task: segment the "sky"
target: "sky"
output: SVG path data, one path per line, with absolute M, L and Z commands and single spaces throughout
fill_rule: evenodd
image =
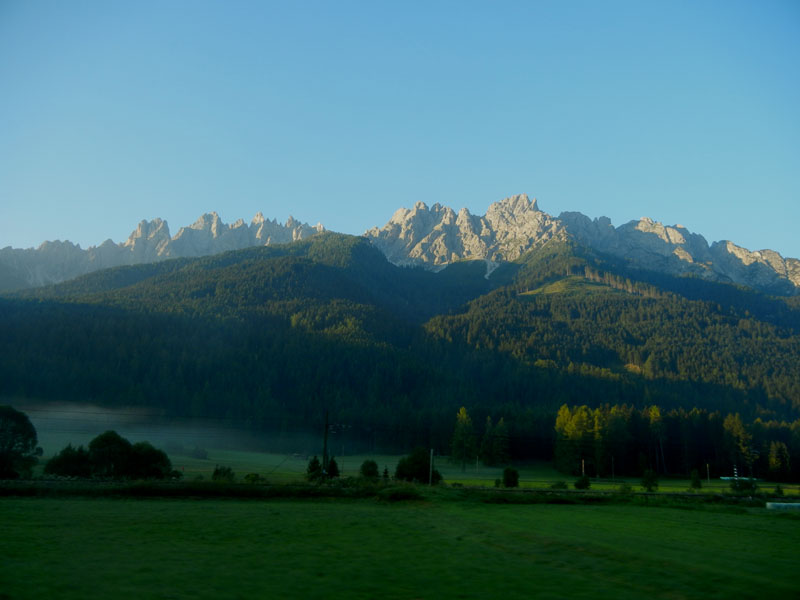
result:
M 616 226 L 646 215 L 667 225 L 680 224 L 712 241 L 727 239 L 752 250 L 771 248 L 786 256 L 800 257 L 800 4 L 797 0 L 725 1 L 490 1 L 316 2 L 53 0 L 0 0 L 0 247 L 35 247 L 45 240 L 68 239 L 86 248 L 110 238 L 122 243 L 142 219 L 165 218 L 173 235 L 206 212 L 217 211 L 224 222 L 249 221 L 259 211 L 282 222 L 290 217 L 354 235 L 387 222 L 398 207 L 437 203 L 483 215 L 490 203 L 525 192 L 546 212 L 579 211 L 593 218 L 607 215 Z

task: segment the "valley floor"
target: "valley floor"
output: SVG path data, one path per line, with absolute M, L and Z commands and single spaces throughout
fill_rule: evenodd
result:
M 498 505 L 432 499 L 389 504 L 371 500 L 218 500 L 2 498 L 0 507 L 0 598 L 363 598 L 709 598 L 790 597 L 796 593 L 796 543 L 800 536 L 800 519 L 753 508 L 707 507 L 692 510 L 628 505 Z

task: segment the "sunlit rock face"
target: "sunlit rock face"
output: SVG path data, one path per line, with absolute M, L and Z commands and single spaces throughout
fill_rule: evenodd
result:
M 615 228 L 607 217 L 592 219 L 578 212 L 565 212 L 555 218 L 542 211 L 525 195 L 516 195 L 490 205 L 484 217 L 472 215 L 463 207 L 457 214 L 451 208 L 437 204 L 430 207 L 420 201 L 410 209 L 399 209 L 385 226 L 368 230 L 365 234 L 394 263 L 400 265 L 416 264 L 436 270 L 458 260 L 483 259 L 491 262 L 512 261 L 552 240 L 568 240 L 624 260 L 634 267 L 678 275 L 694 275 L 708 280 L 732 282 L 772 293 L 795 294 L 800 291 L 800 261 L 769 250 L 752 252 L 727 241 L 709 244 L 703 236 L 689 231 L 681 225 L 667 226 L 646 217 Z
M 399 209 L 382 228 L 373 228 L 364 234 L 395 264 L 419 264 L 432 268 L 442 267 L 452 262 L 465 259 L 483 259 L 496 262 L 504 260 L 514 261 L 527 251 L 540 246 L 552 239 L 566 239 L 566 232 L 559 222 L 538 209 L 535 200 L 531 201 L 526 195 L 517 195 L 491 205 L 484 216 L 471 215 L 465 207 L 456 213 L 450 208 L 435 204 L 430 208 L 422 202 L 416 203 L 412 209 Z
M 68 241 L 45 242 L 37 248 L 21 249 L 5 248 L 0 251 L 0 292 L 57 283 L 97 270 L 119 266 L 154 262 L 170 258 L 203 256 L 255 246 L 285 243 L 305 238 L 325 230 L 323 225 L 311 226 L 291 218 L 284 224 L 265 219 L 261 213 L 257 214 L 249 225 L 241 219 L 230 225 L 224 223 L 215 211 L 203 215 L 191 226 L 181 228 L 172 238 L 167 222 L 159 218 L 141 221 L 125 242 L 117 244 L 110 240 L 84 250 Z

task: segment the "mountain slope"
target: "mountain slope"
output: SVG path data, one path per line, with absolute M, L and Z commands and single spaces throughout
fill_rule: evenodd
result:
M 488 272 L 485 260 L 455 262 L 438 272 L 395 266 L 366 238 L 324 233 L 299 242 L 99 271 L 62 284 L 0 297 L 0 401 L 93 405 L 167 419 L 196 420 L 252 431 L 262 439 L 297 452 L 296 434 L 315 440 L 327 415 L 349 451 L 398 452 L 420 444 L 447 453 L 456 413 L 463 405 L 487 433 L 503 418 L 513 459 L 551 459 L 555 451 L 567 472 L 584 459 L 593 473 L 640 473 L 642 463 L 685 473 L 711 463 L 714 472 L 728 472 L 745 458 L 765 471 L 781 456 L 780 477 L 799 477 L 800 451 L 800 315 L 796 298 L 776 298 L 728 284 L 634 269 L 627 261 L 557 237 Z M 731 454 L 730 426 L 745 422 L 756 454 Z M 564 414 L 582 428 L 574 443 L 563 444 Z M 305 451 L 318 452 L 318 445 L 309 443 Z
M 214 403 L 216 413 L 245 415 L 257 397 L 284 398 L 280 414 L 294 418 L 298 389 L 317 396 L 325 389 L 338 390 L 348 414 L 366 397 L 387 409 L 402 405 L 409 419 L 420 410 L 447 411 L 469 401 L 491 412 L 511 401 L 519 408 L 551 411 L 563 402 L 656 402 L 665 406 L 695 406 L 790 418 L 800 410 L 799 311 L 782 300 L 708 281 L 684 293 L 682 277 L 668 281 L 675 289 L 630 276 L 611 258 L 556 239 L 497 269 L 486 279 L 484 261 L 456 263 L 437 273 L 393 266 L 364 238 L 329 233 L 295 243 L 102 271 L 64 284 L 21 293 L 2 302 L 3 354 L 6 358 L 0 393 L 57 398 L 62 381 L 71 381 L 69 394 L 115 403 L 131 401 L 202 413 L 197 394 L 226 397 L 224 410 Z M 283 368 L 295 373 L 289 390 L 280 379 Z M 106 389 L 119 391 L 113 400 L 103 397 Z M 207 362 L 215 367 L 201 373 L 196 367 Z
M 438 313 L 447 311 L 491 289 L 491 284 L 484 276 L 484 263 L 460 263 L 437 274 L 418 268 L 399 268 L 393 265 L 364 238 L 327 232 L 302 241 L 265 247 L 256 247 L 192 259 L 179 259 L 99 271 L 56 285 L 17 292 L 15 297 L 112 304 L 129 309 L 170 312 L 181 311 L 210 316 L 268 310 L 270 306 L 302 301 L 323 304 L 334 299 L 377 307 L 397 317 L 418 322 Z

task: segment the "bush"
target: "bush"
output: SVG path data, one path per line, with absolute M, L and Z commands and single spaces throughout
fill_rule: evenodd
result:
M 757 492 L 758 488 L 754 479 L 748 478 L 739 478 L 731 480 L 730 487 L 733 492 L 739 494 L 753 494 Z
M 403 486 L 391 487 L 383 489 L 378 492 L 378 498 L 385 501 L 392 501 L 415 500 L 421 499 L 422 495 L 419 490 L 414 487 L 405 485 Z
M 109 430 L 95 437 L 89 444 L 89 453 L 93 474 L 103 477 L 110 477 L 119 478 L 127 476 L 129 472 L 129 466 L 133 445 L 126 439 L 122 437 L 115 431 Z
M 323 475 L 322 470 L 322 466 L 317 456 L 315 454 L 309 461 L 307 466 L 306 477 L 309 481 L 316 481 L 320 479 Z
M 590 480 L 588 476 L 584 475 L 575 480 L 574 485 L 575 489 L 586 490 L 590 488 Z
M 251 484 L 263 484 L 267 483 L 266 478 L 256 473 L 249 473 L 244 476 L 244 482 Z
M 10 406 L 0 406 L 0 479 L 16 479 L 20 477 L 30 477 L 34 465 L 38 462 L 38 458 L 42 453 L 42 449 L 37 446 L 37 435 L 35 429 L 26 414 L 17 410 Z
M 212 475 L 212 481 L 223 483 L 233 483 L 235 480 L 235 475 L 231 467 L 225 466 L 216 466 Z
M 503 472 L 503 486 L 507 488 L 515 488 L 519 486 L 519 474 L 517 470 L 511 467 L 506 467 Z
M 338 467 L 338 463 L 336 462 L 334 457 L 331 457 L 328 462 L 328 467 L 327 476 L 330 478 L 337 478 L 341 475 Z
M 396 468 L 395 478 L 401 480 L 423 483 L 428 483 L 430 477 L 433 484 L 439 483 L 442 479 L 441 474 L 434 468 L 431 475 L 430 466 L 431 468 L 429 453 L 426 449 L 419 447 L 407 456 L 400 459 Z
M 643 474 L 641 482 L 641 487 L 648 492 L 652 492 L 658 489 L 658 478 L 656 474 L 653 470 L 646 469 Z
M 90 442 L 88 451 L 81 446 L 76 449 L 70 444 L 48 461 L 43 472 L 47 474 L 87 478 L 95 476 L 104 477 L 139 479 L 159 479 L 180 477 L 181 474 L 173 470 L 171 462 L 165 452 L 152 446 L 149 442 L 139 442 L 132 444 L 114 431 L 108 431 L 96 437 Z
M 617 488 L 617 492 L 621 494 L 630 494 L 633 492 L 632 488 L 630 484 L 626 482 L 622 482 Z
M 165 452 L 154 447 L 148 442 L 137 442 L 132 446 L 130 455 L 128 459 L 128 465 L 126 476 L 136 479 L 162 479 L 170 476 L 172 469 L 171 463 Z
M 568 489 L 568 485 L 566 482 L 562 481 L 556 481 L 550 485 L 550 489 L 555 490 L 564 490 Z
M 777 484 L 773 493 L 776 496 L 784 496 L 784 492 L 781 486 Z
M 375 480 L 379 479 L 379 472 L 377 463 L 374 460 L 368 459 L 361 464 L 359 472 L 361 477 L 366 479 Z
M 693 489 L 702 489 L 702 482 L 700 478 L 698 470 L 695 469 L 691 471 L 690 477 L 691 481 L 690 486 Z
M 87 478 L 91 477 L 92 472 L 92 468 L 89 457 L 89 452 L 82 446 L 75 448 L 70 444 L 49 460 L 45 466 L 44 471 L 45 474 L 62 476 Z

